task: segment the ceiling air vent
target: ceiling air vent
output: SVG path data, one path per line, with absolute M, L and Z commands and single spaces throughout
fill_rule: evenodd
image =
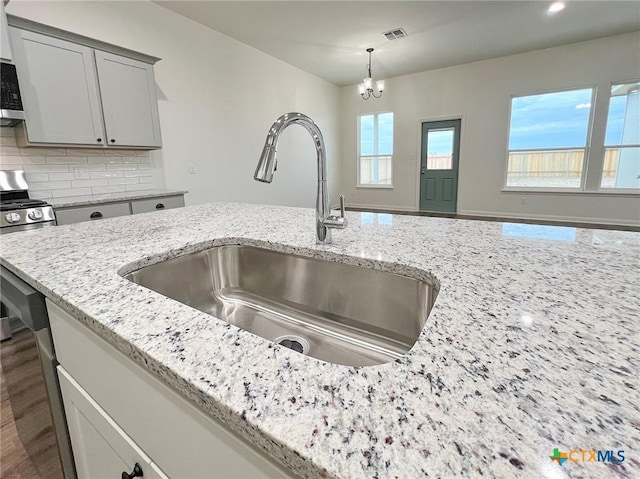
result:
M 401 28 L 397 28 L 386 32 L 383 32 L 383 35 L 389 40 L 393 40 L 405 37 L 407 36 L 407 33 Z

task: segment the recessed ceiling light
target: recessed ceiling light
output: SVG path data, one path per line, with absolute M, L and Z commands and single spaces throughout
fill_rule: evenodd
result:
M 549 7 L 546 13 L 553 14 L 554 14 L 564 9 L 565 7 L 565 3 L 561 1 L 559 1 L 552 3 Z

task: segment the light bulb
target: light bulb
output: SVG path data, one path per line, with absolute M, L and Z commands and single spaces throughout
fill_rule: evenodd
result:
M 379 93 L 383 92 L 384 88 L 384 80 L 378 80 L 376 83 L 378 91 Z
M 365 89 L 367 90 L 371 89 L 372 80 L 369 76 L 369 78 L 365 78 L 363 81 Z

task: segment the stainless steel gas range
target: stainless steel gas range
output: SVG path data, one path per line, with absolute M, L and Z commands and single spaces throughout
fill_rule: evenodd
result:
M 52 226 L 56 225 L 54 210 L 46 201 L 29 199 L 28 186 L 24 170 L 6 170 L 0 172 L 0 233 L 5 233 Z

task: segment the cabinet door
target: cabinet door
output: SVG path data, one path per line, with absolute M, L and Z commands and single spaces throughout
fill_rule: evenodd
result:
M 99 406 L 62 367 L 58 365 L 58 373 L 76 465 L 78 479 L 111 479 L 120 478 L 123 472 L 131 473 L 136 463 L 141 467 L 144 479 L 168 479 L 164 475 L 125 433 Z
M 97 82 L 92 50 L 86 47 L 40 34 L 9 27 L 24 107 L 28 140 L 34 143 L 57 143 L 99 145 L 104 144 L 104 138 Z
M 13 60 L 9 38 L 8 27 L 4 6 L 4 2 L 0 2 L 0 57 L 2 60 L 11 61 Z
M 134 146 L 161 147 L 161 142 L 157 100 L 155 83 L 152 65 L 116 55 L 95 50 L 95 55 L 107 136 L 109 146 Z

